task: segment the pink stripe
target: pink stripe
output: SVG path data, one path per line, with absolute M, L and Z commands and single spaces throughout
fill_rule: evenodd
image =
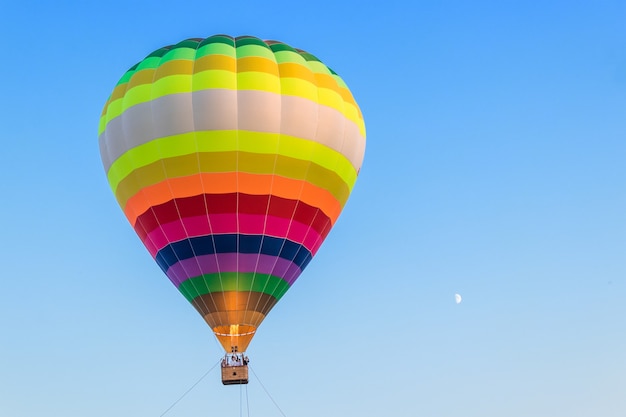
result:
M 237 218 L 236 213 L 229 213 L 225 214 L 210 214 L 209 218 L 214 234 L 222 234 L 237 233 Z M 190 229 L 190 236 L 197 236 L 200 234 L 195 234 L 195 230 Z
M 207 216 L 200 216 L 188 217 L 164 224 L 150 232 L 146 237 L 144 244 L 152 256 L 156 257 L 157 252 L 169 244 L 190 237 L 204 236 L 212 234 L 226 234 L 233 233 L 265 235 L 288 239 L 304 246 L 315 255 L 324 239 L 311 227 L 295 221 L 291 221 L 280 217 L 259 215 L 230 213 L 232 214 L 210 214 L 207 222 Z M 236 226 L 239 219 L 239 227 Z

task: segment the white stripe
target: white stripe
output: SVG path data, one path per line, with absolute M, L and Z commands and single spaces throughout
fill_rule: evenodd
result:
M 212 89 L 164 96 L 148 102 L 138 104 L 129 108 L 119 116 L 109 122 L 99 138 L 103 165 L 107 172 L 113 162 L 130 149 L 159 138 L 195 131 L 210 130 L 245 130 L 257 132 L 281 133 L 303 139 L 315 141 L 341 153 L 350 161 L 357 171 L 361 167 L 365 146 L 365 139 L 361 134 L 358 126 L 337 110 L 300 97 L 281 95 L 264 91 Z M 335 127 L 344 125 L 344 128 L 338 131 Z

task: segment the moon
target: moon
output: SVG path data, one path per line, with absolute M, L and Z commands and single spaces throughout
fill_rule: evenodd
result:
M 454 296 L 456 304 L 460 304 L 462 302 L 462 298 L 460 294 L 456 293 L 455 294 Z

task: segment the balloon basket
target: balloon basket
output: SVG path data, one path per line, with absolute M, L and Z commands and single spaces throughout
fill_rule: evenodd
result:
M 232 366 L 228 365 L 222 367 L 222 381 L 223 385 L 227 385 L 248 384 L 248 365 L 238 365 Z

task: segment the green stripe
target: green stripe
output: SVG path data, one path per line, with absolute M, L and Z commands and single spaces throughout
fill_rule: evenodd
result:
M 235 42 L 233 38 L 227 35 L 213 35 L 203 40 L 200 44 L 199 48 L 211 44 L 219 43 L 228 45 L 233 47 L 235 46 Z
M 193 61 L 196 57 L 196 48 L 181 47 L 179 48 L 173 49 L 168 53 L 162 57 L 159 65 L 163 65 L 165 63 L 169 61 L 180 59 L 185 60 L 189 60 Z
M 251 36 L 244 36 L 236 38 L 236 47 L 240 47 L 248 45 L 255 45 L 260 46 L 264 48 L 269 49 L 269 46 L 264 42 L 258 38 Z
M 301 51 L 300 54 L 305 60 L 310 61 L 315 61 L 320 62 L 322 61 L 315 56 L 307 52 L 303 51 Z
M 171 44 L 170 46 L 162 47 L 148 55 L 146 58 L 157 57 L 159 58 L 165 55 L 172 47 Z
M 153 69 L 159 66 L 161 61 L 161 57 L 154 56 L 150 55 L 143 60 L 136 64 L 127 71 L 120 79 L 115 86 L 122 84 L 127 83 L 134 74 L 139 71 L 148 68 Z
M 206 274 L 188 279 L 180 284 L 179 290 L 190 303 L 195 298 L 199 296 L 211 293 L 227 291 L 254 292 L 264 293 L 274 297 L 278 300 L 283 296 L 290 287 L 288 283 L 279 277 L 267 274 L 234 272 L 224 272 L 220 273 Z
M 296 49 L 286 44 L 282 43 L 277 43 L 269 45 L 270 48 L 274 53 L 282 51 L 288 51 L 292 52 L 297 53 Z
M 173 49 L 176 48 L 190 48 L 195 50 L 198 47 L 199 41 L 194 39 L 187 39 L 180 42 L 173 47 Z
M 128 82 L 132 76 L 137 70 L 135 67 L 135 69 L 131 69 L 126 72 L 120 79 L 116 85 L 117 88 L 117 86 Z
M 332 69 L 328 68 L 331 71 L 333 79 L 336 81 L 339 86 L 349 91 L 351 91 L 349 89 L 341 77 L 336 74 Z M 346 101 L 346 104 L 352 104 L 350 103 Z
M 209 55 L 223 55 L 235 58 L 236 56 L 235 50 L 234 46 L 228 44 L 222 43 L 209 43 L 211 44 L 204 45 L 198 48 L 196 54 L 196 59 Z
M 280 51 L 275 51 L 275 55 L 277 63 L 281 64 L 282 63 L 294 63 L 302 65 L 306 68 L 306 62 L 301 55 L 294 51 L 284 50 Z
M 237 58 L 250 57 L 263 57 L 268 59 L 274 62 L 276 61 L 275 57 L 271 49 L 265 44 L 265 48 L 257 44 L 247 44 L 240 46 L 238 43 L 236 50 L 236 54 Z
M 159 67 L 161 61 L 161 57 L 149 57 L 140 62 L 137 68 L 137 71 L 145 69 L 154 69 Z
M 332 75 L 332 74 L 329 68 L 324 64 L 321 61 L 307 60 L 307 65 L 310 70 L 315 73 L 318 73 Z

